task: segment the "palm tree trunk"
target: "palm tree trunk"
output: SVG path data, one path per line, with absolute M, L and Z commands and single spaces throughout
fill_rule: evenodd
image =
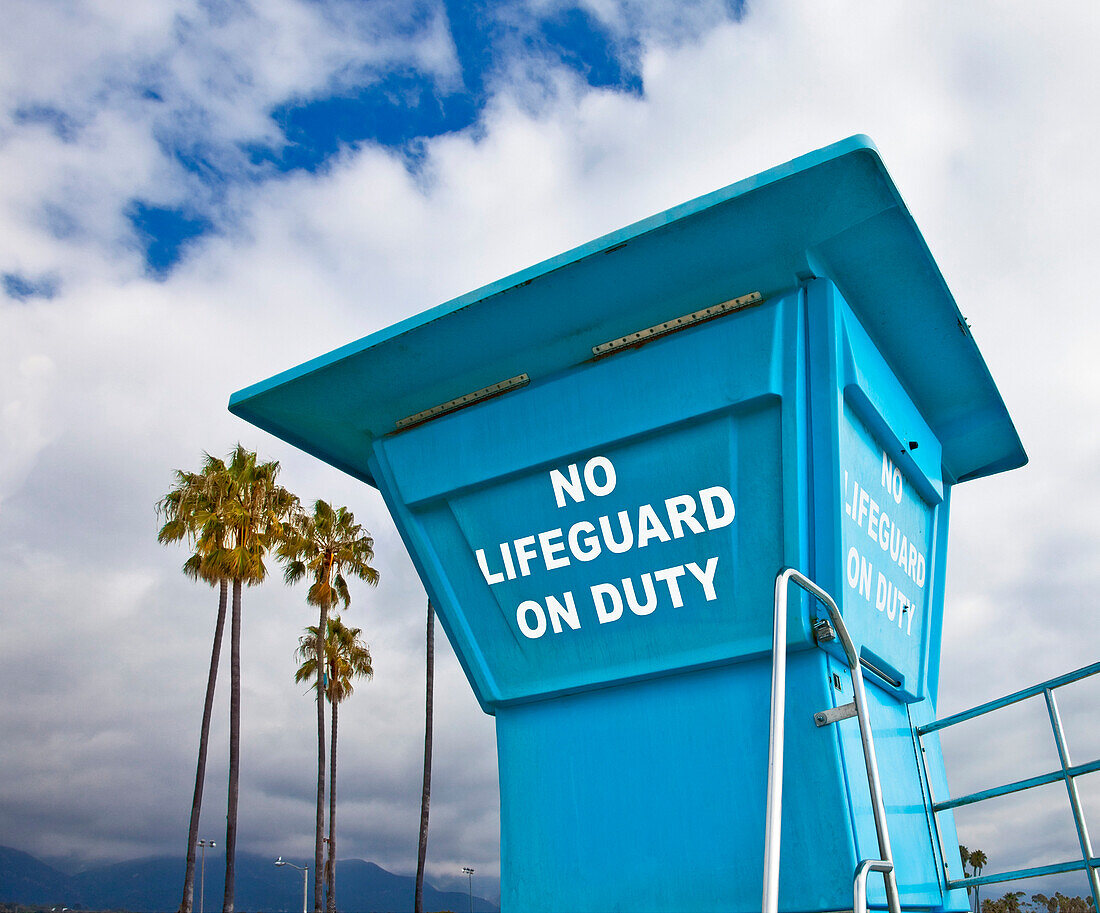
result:
M 219 605 L 211 655 L 201 728 L 192 807 L 190 820 L 183 892 L 179 913 L 191 913 L 193 906 L 193 895 L 197 841 L 205 776 L 209 732 L 221 646 L 224 630 L 228 598 L 228 582 L 223 578 L 220 582 Z
M 317 689 L 318 763 L 315 832 L 314 885 L 314 913 L 322 913 L 323 905 L 322 877 L 324 828 L 325 772 L 325 716 L 324 712 L 325 692 L 324 682 L 326 665 L 324 646 L 327 634 L 327 600 L 322 600 L 317 641 Z
M 426 663 L 426 702 L 424 764 L 418 854 L 418 863 L 416 876 L 414 906 L 415 913 L 423 913 L 423 887 L 428 833 L 432 748 L 433 696 L 434 686 L 434 609 L 429 598 L 427 606 Z
M 240 722 L 240 645 L 241 623 L 241 594 L 242 584 L 240 580 L 233 580 L 231 631 L 231 695 L 230 720 L 229 773 L 225 851 L 226 868 L 223 913 L 234 913 L 235 887 L 235 852 L 237 823 L 239 772 Z
M 331 704 L 331 740 L 329 778 L 329 823 L 328 858 L 326 870 L 327 913 L 336 913 L 335 890 L 336 846 L 336 784 L 338 713 L 338 702 L 334 700 Z

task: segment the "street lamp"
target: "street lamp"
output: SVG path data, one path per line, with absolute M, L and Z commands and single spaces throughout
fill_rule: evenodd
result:
M 468 876 L 469 884 L 469 905 L 470 913 L 473 913 L 472 894 L 472 876 L 475 871 L 472 867 L 464 866 L 461 871 Z
M 216 847 L 216 843 L 212 840 L 205 840 L 199 839 L 197 844 L 201 849 L 201 865 L 200 888 L 200 913 L 204 913 L 204 897 L 205 875 L 205 848 L 208 847 L 212 848 Z
M 275 866 L 280 867 L 289 865 L 293 868 L 300 870 L 303 874 L 303 913 L 307 913 L 307 896 L 308 866 L 302 867 L 286 861 L 280 855 L 275 862 Z

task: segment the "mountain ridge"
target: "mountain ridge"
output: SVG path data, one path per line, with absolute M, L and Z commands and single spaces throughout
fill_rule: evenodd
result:
M 178 909 L 185 861 L 173 857 L 157 856 L 93 866 L 71 876 L 17 848 L 0 846 L 0 901 L 94 910 L 126 910 L 135 913 L 169 913 Z M 395 874 L 367 860 L 347 859 L 337 863 L 337 898 L 341 913 L 411 913 L 413 907 L 414 877 Z M 297 913 L 301 908 L 302 886 L 301 873 L 293 868 L 276 868 L 268 856 L 237 853 L 235 906 L 238 911 L 269 911 L 273 913 Z M 425 910 L 469 911 L 468 893 L 438 890 L 426 882 L 423 889 Z M 218 854 L 213 865 L 207 864 L 204 906 L 214 913 L 220 908 L 224 889 L 222 857 Z M 476 895 L 472 898 L 474 913 L 496 913 L 499 907 Z M 200 911 L 201 872 L 196 868 L 194 911 Z

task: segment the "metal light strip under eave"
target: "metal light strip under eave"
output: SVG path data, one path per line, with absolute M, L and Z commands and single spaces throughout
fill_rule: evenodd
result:
M 402 430 L 478 402 L 527 384 L 530 380 L 529 374 L 523 373 L 448 401 L 399 420 L 395 422 L 396 429 Z
M 653 338 L 688 327 L 712 318 L 760 303 L 764 300 L 760 292 L 754 292 L 699 310 L 598 345 L 592 348 L 593 356 L 603 356 L 618 350 L 643 343 Z

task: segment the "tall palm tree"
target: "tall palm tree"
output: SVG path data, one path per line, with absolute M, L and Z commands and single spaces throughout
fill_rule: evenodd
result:
M 158 541 L 165 545 L 185 539 L 195 548 L 183 566 L 184 573 L 193 578 L 219 587 L 218 609 L 210 660 L 201 726 L 194 788 L 188 835 L 184 883 L 179 913 L 192 913 L 196 849 L 206 768 L 209 733 L 219 660 L 225 624 L 228 596 L 228 578 L 222 575 L 218 567 L 220 559 L 216 553 L 224 549 L 224 541 L 212 541 L 209 536 L 201 546 L 196 542 L 200 528 L 198 516 L 217 512 L 218 508 L 214 501 L 220 488 L 214 481 L 215 473 L 224 471 L 224 464 L 205 454 L 203 469 L 197 473 L 176 470 L 175 484 L 156 506 L 157 514 L 165 520 L 158 534 Z
M 970 862 L 971 851 L 964 845 L 959 845 L 959 850 L 962 867 L 963 878 L 970 878 L 967 868 Z M 973 907 L 973 889 L 969 885 L 966 889 L 968 897 L 968 903 Z
M 330 911 L 335 912 L 336 816 L 336 793 L 338 718 L 339 705 L 353 694 L 353 678 L 373 676 L 372 661 L 368 646 L 360 640 L 361 629 L 346 627 L 338 616 L 329 620 L 324 652 L 326 657 L 326 673 L 323 680 L 326 684 L 326 697 L 331 707 L 329 770 L 329 800 L 328 857 L 325 868 L 326 907 Z M 298 656 L 302 663 L 295 676 L 295 682 L 314 681 L 313 688 L 317 687 L 318 628 L 310 626 L 299 640 Z
M 235 856 L 239 786 L 241 593 L 244 585 L 253 586 L 266 579 L 265 554 L 280 542 L 288 519 L 298 511 L 298 499 L 275 481 L 279 471 L 278 461 L 260 462 L 255 454 L 238 444 L 226 463 L 217 460 L 218 470 L 212 473 L 210 486 L 213 494 L 209 507 L 196 511 L 197 543 L 209 551 L 210 572 L 227 579 L 232 583 L 231 634 L 231 681 L 229 771 L 225 857 L 226 868 L 223 913 L 233 913 L 235 900 Z
M 427 605 L 426 660 L 425 740 L 420 824 L 418 844 L 418 861 L 414 897 L 414 913 L 423 913 L 423 888 L 425 869 L 428 829 L 431 782 L 434 676 L 434 608 L 429 597 Z
M 978 878 L 988 861 L 986 854 L 978 849 L 969 852 L 969 861 L 973 870 L 973 876 Z M 975 913 L 980 913 L 981 909 L 980 900 L 980 885 L 974 885 L 974 892 Z
M 374 586 L 380 576 L 370 563 L 374 559 L 373 540 L 354 519 L 353 513 L 344 507 L 334 508 L 325 501 L 316 500 L 312 513 L 297 513 L 278 550 L 285 563 L 285 580 L 291 585 L 308 575 L 311 581 L 306 602 L 319 608 L 318 631 L 326 631 L 329 609 L 338 602 L 347 607 L 351 602 L 346 577 L 355 576 Z M 325 664 L 321 644 L 318 640 L 316 672 L 319 684 L 317 689 L 318 757 L 317 795 L 315 831 L 314 912 L 322 913 L 322 881 L 325 781 L 325 738 L 324 687 L 320 684 Z

